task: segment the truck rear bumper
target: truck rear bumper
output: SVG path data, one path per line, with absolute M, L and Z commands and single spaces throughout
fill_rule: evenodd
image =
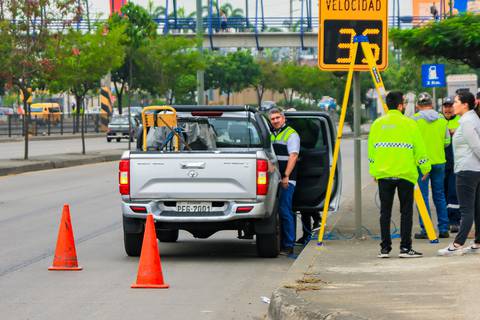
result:
M 264 202 L 254 203 L 256 202 L 244 202 L 240 203 L 232 201 L 226 201 L 224 206 L 214 211 L 208 212 L 177 212 L 166 207 L 165 207 L 161 201 L 152 201 L 148 202 L 122 202 L 122 213 L 125 218 L 135 218 L 146 219 L 146 214 L 152 212 L 155 222 L 162 222 L 175 223 L 196 222 L 200 223 L 205 222 L 225 222 L 246 219 L 262 219 L 268 217 L 271 213 L 266 210 Z M 146 211 L 147 213 L 144 213 L 135 212 L 131 207 L 144 207 Z M 240 208 L 244 210 L 250 210 L 247 212 L 237 212 Z

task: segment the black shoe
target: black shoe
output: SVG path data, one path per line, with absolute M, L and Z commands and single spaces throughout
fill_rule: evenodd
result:
M 423 254 L 415 251 L 416 250 L 411 249 L 401 248 L 400 251 L 399 258 L 419 258 L 423 257 Z
M 428 239 L 428 237 L 426 233 L 424 232 L 418 232 L 420 233 L 415 233 L 414 238 L 417 239 Z
M 306 243 L 306 239 L 308 239 L 308 237 L 306 237 L 305 235 L 303 236 L 296 241 L 297 245 L 298 244 L 304 245 Z
M 453 224 L 455 225 L 451 225 L 450 228 L 450 233 L 458 233 L 459 231 L 459 225 Z
M 444 232 L 439 232 L 439 238 L 449 238 L 449 236 L 450 236 L 448 231 L 442 231 Z
M 380 253 L 376 256 L 379 258 L 389 258 L 390 256 L 389 254 L 390 250 L 386 249 L 381 249 Z
M 292 255 L 294 251 L 293 247 L 291 248 L 287 248 L 281 249 L 279 254 L 284 256 L 288 256 Z

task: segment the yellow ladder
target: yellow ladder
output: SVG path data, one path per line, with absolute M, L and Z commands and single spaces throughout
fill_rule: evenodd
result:
M 328 214 L 332 191 L 335 172 L 337 165 L 343 129 L 353 77 L 355 62 L 357 56 L 359 43 L 360 43 L 376 89 L 382 103 L 385 113 L 388 111 L 385 101 L 386 92 L 383 81 L 377 66 L 372 51 L 371 46 L 366 35 L 357 35 L 351 33 L 351 29 L 341 29 L 339 33 L 346 34 L 351 34 L 350 53 L 349 61 L 350 65 L 347 78 L 346 87 L 344 94 L 338 128 L 337 136 L 334 150 L 333 163 L 330 169 L 330 173 L 329 178 L 322 216 L 322 221 L 318 238 L 318 245 L 322 246 Z M 415 188 L 414 195 L 418 210 L 423 221 L 428 238 L 433 243 L 438 243 L 438 239 L 436 234 L 430 217 L 426 208 L 425 202 L 418 185 Z

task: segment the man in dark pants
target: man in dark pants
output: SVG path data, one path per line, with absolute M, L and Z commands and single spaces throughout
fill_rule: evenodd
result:
M 282 177 L 280 188 L 279 210 L 281 225 L 281 250 L 280 254 L 284 255 L 288 255 L 292 254 L 295 243 L 296 225 L 296 217 L 292 210 L 292 202 L 295 189 L 297 173 L 296 164 L 300 150 L 300 139 L 298 134 L 294 129 L 287 125 L 285 115 L 279 109 L 270 109 L 269 116 L 273 129 L 271 136 L 271 141 L 278 160 L 279 169 Z
M 457 233 L 459 229 L 461 216 L 457 197 L 456 186 L 456 180 L 454 170 L 454 162 L 453 147 L 451 143 L 445 149 L 445 156 L 446 160 L 444 185 L 445 193 L 445 197 L 447 201 L 447 208 L 450 227 L 450 232 Z M 446 97 L 443 102 L 442 112 L 448 123 L 447 127 L 452 137 L 459 126 L 459 122 L 460 116 L 454 114 L 453 106 L 454 98 Z
M 301 216 L 303 236 L 297 240 L 298 245 L 299 244 L 306 245 L 311 239 L 314 230 L 318 228 L 320 223 L 320 219 L 321 217 L 319 212 L 317 211 L 307 211 L 305 212 L 300 212 Z M 312 223 L 312 219 L 313 221 L 313 226 Z
M 401 224 L 400 258 L 413 258 L 422 257 L 422 254 L 412 249 L 412 231 L 414 187 L 418 177 L 417 165 L 426 179 L 431 168 L 420 132 L 415 122 L 403 115 L 405 109 L 402 92 L 390 92 L 385 99 L 389 110 L 387 114 L 379 118 L 372 124 L 368 142 L 368 154 L 370 165 L 370 173 L 378 183 L 381 206 L 380 215 L 381 239 L 381 250 L 377 257 L 388 259 L 392 244 L 390 231 L 391 223 L 391 214 L 395 190 L 398 189 L 398 195 L 400 202 Z

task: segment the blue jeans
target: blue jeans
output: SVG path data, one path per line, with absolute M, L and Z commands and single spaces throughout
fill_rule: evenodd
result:
M 433 165 L 430 173 L 428 177 L 425 181 L 422 181 L 422 176 L 421 172 L 418 181 L 419 186 L 427 208 L 428 212 L 431 218 L 431 214 L 429 202 L 429 182 L 431 179 L 432 195 L 433 201 L 437 212 L 438 228 L 438 232 L 445 232 L 449 231 L 449 222 L 446 202 L 444 188 L 445 164 L 436 164 L 438 165 Z M 419 216 L 420 224 L 423 233 L 425 233 L 425 230 L 422 219 Z
M 281 235 L 281 244 L 282 248 L 293 248 L 295 244 L 296 226 L 295 215 L 292 210 L 292 201 L 295 188 L 293 184 L 289 183 L 287 190 L 280 185 L 279 211 L 280 215 Z
M 456 176 L 453 170 L 446 170 L 445 175 L 445 180 L 444 184 L 447 206 L 448 216 L 450 225 L 460 225 L 461 216 L 457 197 L 456 186 Z

